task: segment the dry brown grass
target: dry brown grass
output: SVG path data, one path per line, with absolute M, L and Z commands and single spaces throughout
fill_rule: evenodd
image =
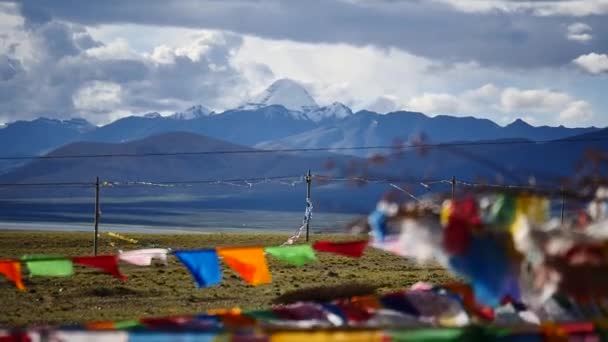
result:
M 435 267 L 421 267 L 405 260 L 373 249 L 369 249 L 361 259 L 354 259 L 323 253 L 319 253 L 317 262 L 297 268 L 268 257 L 273 280 L 271 284 L 256 287 L 248 285 L 226 266 L 222 266 L 223 280 L 219 286 L 201 289 L 196 289 L 188 271 L 172 256 L 168 266 L 137 267 L 121 264 L 121 269 L 128 278 L 127 284 L 93 269 L 76 266 L 74 276 L 66 278 L 32 277 L 25 276 L 26 292 L 20 292 L 0 275 L 0 325 L 65 324 L 89 321 L 129 319 L 148 316 L 159 316 L 200 313 L 210 309 L 238 307 L 245 309 L 255 309 L 267 307 L 275 303 L 302 300 L 320 300 L 401 289 L 418 281 L 429 281 L 437 284 L 450 281 L 449 275 L 442 269 Z M 46 253 L 70 256 L 81 255 L 90 255 L 92 251 L 91 234 L 84 233 L 32 232 L 0 232 L 0 258 L 18 258 L 25 254 Z M 192 249 L 222 246 L 257 245 L 276 245 L 284 242 L 287 236 L 264 234 L 240 234 L 219 233 L 182 235 L 128 234 L 145 246 L 152 245 L 169 246 L 175 249 Z M 314 240 L 344 240 L 353 237 L 334 235 L 313 235 Z M 115 253 L 105 237 L 101 242 L 101 253 Z M 122 244 L 125 249 L 138 247 Z

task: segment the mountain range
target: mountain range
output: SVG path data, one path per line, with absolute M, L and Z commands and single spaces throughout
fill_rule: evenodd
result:
M 170 208 L 189 206 L 193 208 L 288 210 L 302 210 L 304 189 L 298 189 L 275 183 L 263 183 L 250 188 L 243 181 L 237 186 L 207 184 L 198 187 L 196 182 L 235 179 L 259 179 L 288 176 L 297 177 L 310 169 L 318 175 L 341 178 L 389 179 L 391 181 L 366 183 L 334 181 L 324 182 L 323 177 L 313 180 L 313 197 L 316 210 L 323 212 L 329 211 L 362 213 L 370 210 L 381 195 L 392 189 L 388 184 L 395 183 L 417 195 L 450 189 L 444 184 L 433 184 L 429 189 L 419 183 L 454 178 L 467 182 L 477 180 L 521 184 L 533 179 L 541 186 L 557 186 L 562 179 L 582 174 L 595 166 L 592 162 L 582 163 L 589 149 L 608 150 L 608 128 L 574 137 L 542 143 L 535 143 L 522 139 L 494 140 L 470 142 L 463 141 L 436 147 L 406 149 L 368 158 L 328 153 L 321 154 L 259 153 L 255 149 L 187 132 L 165 133 L 133 141 L 119 143 L 75 142 L 54 150 L 47 156 L 110 155 L 153 154 L 148 157 L 75 158 L 39 159 L 0 175 L 0 183 L 93 182 L 98 175 L 103 181 L 162 183 L 169 182 L 175 186 L 123 186 L 102 188 L 104 201 L 109 197 L 130 199 L 111 204 L 112 211 L 131 215 L 144 208 L 159 215 Z M 23 209 L 33 204 L 37 207 L 44 203 L 55 205 L 44 198 L 84 199 L 89 205 L 79 204 L 73 209 L 77 215 L 90 210 L 91 186 L 81 187 L 48 187 L 42 188 L 16 187 L 2 188 L 0 200 L 7 209 L 0 210 L 0 216 L 20 210 L 26 219 L 31 217 L 31 210 Z M 230 151 L 235 153 L 183 155 L 179 152 Z M 170 201 L 171 196 L 190 196 L 188 201 Z M 32 198 L 42 202 L 29 204 L 23 200 Z M 604 166 L 594 172 L 607 173 L 608 169 Z M 42 207 L 52 215 L 57 211 Z M 23 198 L 13 204 L 9 199 Z M 142 198 L 149 198 L 145 204 L 140 203 Z
M 116 143 L 127 142 L 169 132 L 189 132 L 229 142 L 235 144 L 263 149 L 274 148 L 305 148 L 389 145 L 398 141 L 405 142 L 423 137 L 425 142 L 438 143 L 463 140 L 467 141 L 504 139 L 554 140 L 597 131 L 597 128 L 534 127 L 519 119 L 504 127 L 486 119 L 442 115 L 430 117 L 422 113 L 403 111 L 387 113 L 378 113 L 365 110 L 353 113 L 351 109 L 341 103 L 319 106 L 306 89 L 294 81 L 286 79 L 276 81 L 257 97 L 236 108 L 216 113 L 200 104 L 165 117 L 155 112 L 137 116 L 129 116 L 99 127 L 93 125 L 82 119 L 60 120 L 41 118 L 31 121 L 17 121 L 0 128 L 0 142 L 4 148 L 3 156 L 35 156 L 42 155 L 66 144 L 78 141 Z M 24 160 L 1 160 L 0 173 L 7 172 L 16 167 L 24 164 Z M 368 151 L 353 151 L 354 155 L 365 156 Z
M 484 181 L 514 184 L 530 183 L 556 187 L 565 178 L 579 177 L 589 173 L 608 173 L 606 165 L 598 165 L 592 150 L 608 151 L 608 129 L 595 128 L 535 127 L 519 119 L 504 127 L 485 119 L 440 115 L 431 117 L 422 113 L 403 111 L 384 113 L 365 111 L 355 112 L 340 102 L 320 107 L 304 88 L 291 80 L 279 80 L 259 95 L 234 109 L 218 112 L 199 105 L 166 116 L 155 112 L 123 118 L 99 127 L 81 119 L 59 120 L 42 118 L 11 123 L 0 129 L 0 141 L 4 149 L 1 156 L 47 156 L 51 158 L 0 158 L 0 183 L 18 183 L 93 182 L 96 177 L 109 182 L 173 183 L 168 186 L 151 185 L 105 186 L 101 190 L 104 222 L 173 226 L 177 220 L 187 225 L 197 225 L 205 214 L 201 210 L 249 210 L 299 211 L 303 209 L 304 184 L 288 186 L 275 182 L 263 182 L 251 187 L 243 181 L 231 185 L 208 183 L 215 180 L 238 179 L 271 179 L 278 176 L 298 176 L 310 169 L 316 174 L 338 179 L 323 182 L 323 177 L 313 179 L 313 201 L 316 212 L 367 213 L 382 195 L 397 185 L 417 196 L 434 192 L 448 191 L 450 186 L 436 180 Z M 0 218 L 4 220 L 33 221 L 90 221 L 93 195 L 91 184 L 86 186 L 0 187 Z M 336 149 L 301 153 L 287 153 L 279 151 L 258 151 L 263 149 L 306 148 L 317 149 L 321 147 Z M 58 156 L 127 155 L 153 154 L 148 157 L 71 158 L 52 158 Z M 343 150 L 339 148 L 378 145 L 393 147 L 386 149 Z M 343 182 L 343 177 L 388 180 L 379 182 Z M 207 154 L 186 153 L 203 151 L 224 151 L 232 153 Z

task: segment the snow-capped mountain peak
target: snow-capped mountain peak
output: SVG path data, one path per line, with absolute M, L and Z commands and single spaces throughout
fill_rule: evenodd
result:
M 318 105 L 312 97 L 304 87 L 295 81 L 284 78 L 275 81 L 264 91 L 241 107 L 241 109 L 256 109 L 267 106 L 274 105 L 281 105 L 286 108 L 293 111 L 306 112 L 318 109 Z
M 181 120 L 190 120 L 208 116 L 214 113 L 214 112 L 207 108 L 201 105 L 196 105 L 189 108 L 182 112 L 177 112 L 169 117 L 171 118 Z
M 155 119 L 161 118 L 163 116 L 160 113 L 156 112 L 151 112 L 143 115 L 144 118 Z
M 314 110 L 310 111 L 306 113 L 309 119 L 315 122 L 319 122 L 328 119 L 343 119 L 353 114 L 350 108 L 343 104 L 338 102 L 335 102 L 330 105 L 318 108 Z

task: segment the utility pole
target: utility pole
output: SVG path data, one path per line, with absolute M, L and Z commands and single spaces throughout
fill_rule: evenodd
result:
M 308 215 L 308 208 L 310 205 L 311 187 L 312 179 L 311 170 L 309 169 L 307 174 L 305 178 L 306 179 L 307 189 L 306 197 L 307 213 Z M 309 216 L 306 222 L 306 242 L 310 241 L 309 240 L 310 219 L 310 217 Z
M 456 183 L 456 178 L 457 177 L 453 176 L 451 181 L 452 191 L 452 203 L 455 199 Z
M 94 226 L 94 255 L 96 256 L 98 253 L 98 230 L 100 214 L 100 184 L 99 177 L 96 178 L 95 189 L 95 203 Z
M 563 187 L 561 190 L 561 221 L 562 225 L 564 223 L 565 205 L 565 193 Z

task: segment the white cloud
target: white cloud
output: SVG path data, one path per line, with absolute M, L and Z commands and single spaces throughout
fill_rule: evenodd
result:
M 410 98 L 405 105 L 406 109 L 420 111 L 431 114 L 470 114 L 482 112 L 489 112 L 491 108 L 495 107 L 497 99 L 500 94 L 501 90 L 493 84 L 486 84 L 478 88 L 467 90 L 459 94 L 439 93 L 425 93 L 421 95 Z
M 106 43 L 94 40 L 83 27 L 54 21 L 37 25 L 14 28 L 26 38 L 23 43 L 31 45 L 32 57 L 20 55 L 15 49 L 0 50 L 0 120 L 8 122 L 18 119 L 31 119 L 42 115 L 60 118 L 77 115 L 98 123 L 106 123 L 121 116 L 151 111 L 177 111 L 192 105 L 202 103 L 214 109 L 222 109 L 226 106 L 235 104 L 233 92 L 247 85 L 246 81 L 230 63 L 230 59 L 242 41 L 240 37 L 229 33 L 201 32 L 190 39 L 188 44 L 162 47 L 148 53 L 141 53 L 132 48 L 127 40 L 119 36 Z M 163 61 L 157 52 L 164 49 L 167 60 Z
M 104 60 L 125 59 L 139 59 L 140 55 L 130 48 L 129 44 L 126 39 L 122 38 L 118 38 L 108 43 L 100 46 L 89 48 L 84 52 L 87 56 Z
M 545 0 L 541 1 L 529 0 L 434 0 L 436 3 L 447 4 L 458 10 L 469 13 L 485 13 L 498 11 L 511 13 L 514 12 L 523 12 L 532 13 L 538 16 L 570 16 L 579 17 L 593 15 L 600 15 L 608 13 L 608 0 Z
M 588 102 L 573 97 L 566 93 L 553 91 L 545 89 L 520 89 L 512 87 L 500 88 L 492 84 L 487 84 L 481 87 L 464 91 L 458 94 L 442 93 L 425 93 L 419 96 L 412 97 L 406 104 L 407 109 L 420 111 L 430 114 L 461 114 L 491 113 L 495 120 L 504 124 L 508 123 L 519 117 L 532 124 L 562 124 L 572 126 L 579 126 L 589 123 L 593 117 L 592 107 Z
M 156 63 L 161 64 L 174 64 L 176 55 L 174 49 L 166 45 L 160 45 L 155 47 L 152 53 L 146 56 Z
M 101 113 L 106 112 L 110 112 L 116 109 L 122 102 L 121 93 L 121 86 L 118 84 L 110 82 L 92 81 L 83 85 L 73 96 L 73 100 L 75 108 L 80 111 Z
M 499 88 L 493 84 L 487 84 L 475 89 L 465 92 L 464 96 L 469 99 L 481 101 L 485 101 L 490 100 L 496 97 L 500 92 Z
M 387 113 L 392 112 L 398 109 L 397 102 L 397 97 L 390 95 L 382 95 L 375 100 L 368 104 L 363 107 L 365 109 L 379 113 Z
M 24 21 L 22 17 L 18 15 L 18 12 L 15 4 L 7 3 L 0 3 L 0 32 L 4 32 L 7 29 L 11 29 L 17 26 L 22 25 Z
M 414 94 L 426 83 L 420 76 L 427 73 L 433 62 L 397 49 L 381 49 L 371 46 L 360 47 L 344 44 L 311 44 L 288 41 L 275 41 L 246 36 L 243 45 L 236 53 L 232 61 L 235 68 L 242 69 L 249 65 L 266 65 L 276 78 L 290 78 L 305 82 L 319 104 L 329 104 L 335 101 L 341 102 L 360 110 L 379 97 L 388 94 L 403 98 Z M 257 84 L 262 88 L 267 86 L 272 79 L 248 79 L 250 84 Z M 252 89 L 252 93 L 256 93 L 263 89 Z M 258 76 L 267 78 L 268 74 Z M 428 79 L 435 78 L 431 75 Z
M 104 123 L 115 116 L 152 111 L 169 112 L 199 103 L 218 111 L 239 105 L 252 95 L 260 92 L 277 78 L 286 77 L 302 81 L 321 105 L 338 101 L 347 104 L 354 110 L 369 108 L 383 112 L 404 108 L 433 113 L 474 115 L 495 120 L 521 115 L 535 117 L 540 124 L 553 124 L 557 122 L 557 114 L 578 98 L 561 99 L 562 107 L 549 106 L 561 93 L 542 89 L 557 86 L 565 94 L 578 89 L 571 77 L 582 77 L 571 68 L 511 69 L 488 65 L 474 58 L 466 59 L 430 58 L 428 54 L 396 48 L 381 48 L 387 44 L 365 45 L 365 39 L 354 43 L 313 43 L 299 42 L 238 35 L 223 31 L 170 28 L 128 24 L 103 25 L 91 28 L 51 20 L 46 29 L 30 28 L 20 46 L 30 43 L 35 53 L 28 63 L 14 54 L 5 59 L 0 58 L 0 74 L 12 79 L 0 85 L 0 121 L 11 121 L 15 118 L 29 119 L 43 114 L 56 116 L 81 115 L 98 123 Z M 93 91 L 95 82 L 120 85 L 120 103 L 113 104 L 110 90 Z M 557 40 L 571 46 L 592 50 L 594 45 L 584 46 L 566 42 L 561 31 L 555 31 Z M 69 53 L 43 42 L 54 36 L 45 42 L 63 42 Z M 107 119 L 96 113 L 104 106 L 113 110 Z M 14 60 L 20 60 L 24 71 L 16 72 Z M 602 28 L 591 19 L 585 19 L 600 33 Z M 512 22 L 508 20 L 508 37 L 519 38 L 510 30 Z M 100 98 L 97 102 L 85 101 L 86 90 L 90 98 Z M 91 40 L 85 48 L 79 41 Z M 558 22 L 555 27 L 564 29 L 566 25 Z M 442 9 L 442 13 L 460 14 Z M 598 43 L 598 38 L 589 44 Z
M 409 110 L 418 111 L 426 113 L 435 113 L 444 114 L 461 113 L 464 103 L 460 101 L 456 96 L 449 94 L 441 93 L 435 94 L 429 93 L 425 93 L 420 96 L 414 97 L 407 102 L 406 107 Z
M 593 38 L 591 33 L 592 29 L 589 25 L 584 23 L 579 22 L 569 25 L 567 28 L 566 39 L 579 42 L 588 42 Z
M 587 72 L 591 74 L 596 74 L 608 73 L 608 55 L 604 54 L 591 53 L 584 55 L 582 55 L 573 60 L 575 64 Z
M 593 117 L 593 113 L 591 107 L 587 102 L 580 100 L 571 102 L 567 105 L 565 109 L 560 112 L 558 118 L 559 122 L 565 125 L 576 126 L 580 126 L 589 123 Z
M 515 88 L 508 88 L 503 90 L 500 101 L 502 107 L 506 112 L 521 111 L 548 112 L 558 110 L 571 101 L 571 98 L 568 94 L 560 92 L 556 92 L 545 89 L 531 89 L 523 90 Z

